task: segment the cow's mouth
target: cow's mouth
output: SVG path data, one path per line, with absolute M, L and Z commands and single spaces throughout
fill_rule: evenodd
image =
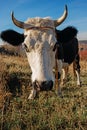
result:
M 48 91 L 52 90 L 53 86 L 53 81 L 51 79 L 50 81 L 46 81 L 40 82 L 37 81 L 33 82 L 33 86 L 36 91 Z

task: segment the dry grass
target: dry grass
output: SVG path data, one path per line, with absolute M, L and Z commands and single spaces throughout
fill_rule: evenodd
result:
M 62 88 L 63 98 L 59 98 L 55 93 L 54 88 L 52 91 L 48 92 L 41 92 L 36 99 L 32 100 L 28 100 L 28 96 L 30 92 L 31 86 L 31 79 L 30 81 L 31 72 L 26 58 L 14 56 L 9 56 L 3 55 L 1 56 L 0 57 L 0 129 L 3 130 L 86 130 L 87 128 L 87 67 L 86 69 L 87 64 L 85 60 L 81 62 L 81 73 L 82 87 L 78 87 L 77 88 L 76 83 L 71 75 L 69 75 L 69 82 L 66 83 Z M 15 90 L 10 92 L 10 89 Z M 72 72 L 72 70 L 70 67 L 70 72 Z

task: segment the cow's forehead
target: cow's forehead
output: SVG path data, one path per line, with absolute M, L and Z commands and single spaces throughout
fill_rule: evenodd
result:
M 50 19 L 52 18 L 48 17 L 42 18 L 38 17 L 34 17 L 36 18 L 30 18 L 25 21 L 25 23 L 30 24 L 34 26 L 49 26 L 54 27 L 54 21 Z
M 26 23 L 29 23 L 27 24 L 31 25 L 31 29 L 29 28 L 30 29 L 25 29 L 24 34 L 25 36 L 26 34 L 26 37 L 24 43 L 26 43 L 28 45 L 32 45 L 34 46 L 36 44 L 45 44 L 43 45 L 50 44 L 52 46 L 56 43 L 55 30 L 54 21 L 47 17 L 46 18 L 42 18 L 36 17 L 37 18 L 32 18 L 27 20 Z

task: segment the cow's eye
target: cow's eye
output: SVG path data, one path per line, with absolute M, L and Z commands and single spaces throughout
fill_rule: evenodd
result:
M 28 35 L 24 35 L 24 38 L 28 37 L 26 36 Z
M 24 49 L 25 47 L 26 52 L 30 52 L 29 49 L 25 43 L 24 45 Z

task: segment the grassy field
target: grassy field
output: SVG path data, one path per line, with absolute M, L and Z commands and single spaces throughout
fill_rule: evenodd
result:
M 0 130 L 87 130 L 87 63 L 85 60 L 81 61 L 81 76 L 82 86 L 77 88 L 76 83 L 72 73 L 72 68 L 70 68 L 70 73 L 71 73 L 68 78 L 69 80 L 63 87 L 62 85 L 62 90 L 63 98 L 59 98 L 55 93 L 55 88 L 51 91 L 47 92 L 40 92 L 38 96 L 33 100 L 28 100 L 28 98 L 31 88 L 31 71 L 28 64 L 27 59 L 22 57 L 16 56 L 12 56 L 0 55 Z

